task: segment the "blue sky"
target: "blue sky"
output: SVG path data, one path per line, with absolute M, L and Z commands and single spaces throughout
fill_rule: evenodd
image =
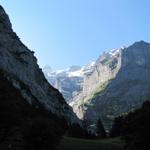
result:
M 149 21 L 150 13 L 150 0 L 42 0 L 1 0 L 1 4 L 5 9 L 9 15 L 15 31 L 21 39 L 31 50 L 35 51 L 35 55 L 37 56 L 39 65 L 42 67 L 46 65 L 50 65 L 54 69 L 60 69 L 68 67 L 72 65 L 84 65 L 96 59 L 103 51 L 107 51 L 110 49 L 117 48 L 125 45 L 129 45 L 136 41 L 143 40 L 150 42 L 150 19 Z

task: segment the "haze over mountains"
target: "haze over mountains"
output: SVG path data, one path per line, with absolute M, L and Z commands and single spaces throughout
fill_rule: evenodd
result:
M 128 47 L 123 47 L 118 49 L 114 49 L 102 54 L 97 60 L 86 66 L 80 67 L 75 66 L 65 70 L 57 71 L 49 71 L 44 68 L 43 70 L 48 81 L 61 92 L 73 108 L 78 117 L 83 120 L 87 120 L 91 124 L 96 123 L 97 119 L 101 118 L 106 128 L 111 128 L 111 123 L 114 117 L 118 116 L 141 106 L 144 101 L 150 98 L 149 89 L 150 91 L 149 75 L 150 77 L 150 44 L 143 41 L 139 41 Z

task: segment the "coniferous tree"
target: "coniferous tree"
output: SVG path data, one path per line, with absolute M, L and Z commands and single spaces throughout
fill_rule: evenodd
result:
M 114 137 L 121 136 L 123 123 L 123 116 L 121 117 L 122 116 L 115 118 L 113 125 L 110 131 L 110 135 L 109 133 L 110 137 Z
M 100 138 L 105 138 L 106 136 L 106 132 L 104 127 L 102 123 L 100 117 L 97 122 L 97 137 Z
M 124 118 L 123 125 L 123 129 L 122 136 L 126 143 L 126 148 L 129 150 L 149 150 L 150 148 L 150 102 L 148 101 L 146 101 L 141 108 L 135 111 L 130 113 Z

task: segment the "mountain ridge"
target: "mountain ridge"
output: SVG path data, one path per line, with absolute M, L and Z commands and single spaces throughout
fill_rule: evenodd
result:
M 149 99 L 150 95 L 149 93 L 150 87 L 149 78 L 150 72 L 150 68 L 148 67 L 150 63 L 149 59 L 150 57 L 150 44 L 142 41 L 135 43 L 131 46 L 122 50 L 118 59 L 121 63 L 117 63 L 118 70 L 115 75 L 116 76 L 109 76 L 112 78 L 108 78 L 105 83 L 106 85 L 94 93 L 94 96 L 91 97 L 86 101 L 81 104 L 77 105 L 79 104 L 73 106 L 74 110 L 79 117 L 79 118 L 86 119 L 90 121 L 90 119 L 92 123 L 97 121 L 98 117 L 101 117 L 103 121 L 106 128 L 110 128 L 111 126 L 111 121 L 115 117 L 132 110 L 140 107 L 145 100 Z M 113 64 L 109 64 L 109 68 L 117 70 L 116 69 L 116 64 L 111 63 Z M 107 73 L 103 72 L 101 73 L 107 77 Z M 103 82 L 102 84 L 99 84 L 99 86 L 103 86 Z M 102 67 L 98 69 L 102 69 Z M 143 73 L 145 74 L 140 74 Z
M 50 85 L 45 78 L 44 73 L 43 75 L 42 69 L 39 68 L 36 57 L 34 56 L 34 52 L 30 50 L 21 42 L 19 38 L 13 30 L 8 16 L 4 10 L 2 6 L 0 6 L 0 60 L 0 71 L 4 74 L 6 78 L 13 86 L 15 88 L 19 90 L 24 99 L 26 99 L 28 103 L 32 104 L 32 103 L 34 99 L 38 100 L 41 104 L 45 106 L 46 109 L 59 116 L 63 116 L 67 118 L 69 122 L 69 120 L 78 120 L 72 111 L 72 108 L 69 106 L 67 104 L 59 91 Z
M 90 124 L 96 123 L 97 119 L 100 117 L 104 123 L 105 126 L 108 130 L 111 126 L 111 123 L 114 117 L 120 115 L 129 111 L 140 107 L 144 100 L 149 99 L 150 95 L 148 91 L 150 90 L 150 83 L 146 81 L 150 75 L 149 69 L 150 61 L 149 62 L 150 55 L 149 51 L 150 47 L 149 43 L 143 41 L 136 42 L 128 47 L 123 47 L 111 50 L 109 52 L 105 52 L 96 60 L 92 69 L 89 73 L 83 75 L 82 88 L 78 91 L 73 100 L 68 103 L 73 107 L 74 111 L 80 119 L 84 120 L 88 120 Z

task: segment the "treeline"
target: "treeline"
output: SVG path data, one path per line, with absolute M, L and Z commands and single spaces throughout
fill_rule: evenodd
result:
M 121 136 L 124 141 L 125 139 L 126 146 L 125 144 L 125 149 L 130 150 L 149 150 L 150 148 L 150 101 L 146 101 L 140 109 L 133 111 L 135 112 L 130 112 L 128 115 L 119 117 L 114 120 L 114 124 L 110 133 L 111 138 L 112 137 Z
M 106 138 L 107 136 L 106 132 L 100 118 L 99 118 L 96 125 L 94 126 L 96 127 L 90 127 L 86 121 L 83 122 L 82 125 L 76 124 L 71 124 L 68 129 L 66 133 L 66 136 L 78 138 L 92 139 L 101 138 Z

